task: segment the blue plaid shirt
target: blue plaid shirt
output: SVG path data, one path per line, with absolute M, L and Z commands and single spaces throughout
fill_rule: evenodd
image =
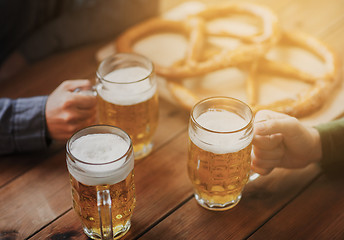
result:
M 45 117 L 45 109 L 47 98 L 47 96 L 35 96 L 37 97 L 15 99 L 3 98 L 0 99 L 0 154 L 7 154 L 15 152 L 21 152 L 48 149 L 48 134 Z

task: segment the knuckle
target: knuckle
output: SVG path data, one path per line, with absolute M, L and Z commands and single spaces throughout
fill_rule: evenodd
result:
M 263 152 L 259 150 L 255 150 L 257 151 L 254 151 L 254 153 L 256 157 L 258 160 L 258 162 L 261 162 L 262 158 L 263 160 L 265 156 Z
M 254 147 L 253 150 L 253 152 L 255 156 L 258 160 L 264 159 L 265 156 L 264 151 L 263 151 L 260 149 L 256 147 Z M 258 162 L 260 162 L 259 160 Z
M 63 122 L 69 126 L 70 125 L 72 125 L 73 121 L 74 123 L 75 118 L 73 114 L 69 112 L 66 112 L 63 116 L 62 118 Z
M 67 96 L 65 99 L 64 103 L 63 101 L 63 107 L 64 109 L 68 109 L 72 107 L 74 104 L 74 100 L 72 96 Z
M 69 87 L 68 86 L 71 84 L 71 80 L 67 80 L 63 81 L 60 85 L 61 87 L 65 89 Z
M 294 117 L 290 117 L 290 122 L 294 124 L 297 124 L 298 123 L 298 119 Z
M 264 164 L 262 164 L 262 163 L 259 159 L 258 157 L 257 160 L 256 158 L 254 162 L 253 160 L 251 165 L 255 168 L 264 168 Z
M 66 128 L 66 132 L 69 134 L 74 134 L 77 130 L 81 129 L 77 127 L 79 126 L 72 124 L 68 125 Z

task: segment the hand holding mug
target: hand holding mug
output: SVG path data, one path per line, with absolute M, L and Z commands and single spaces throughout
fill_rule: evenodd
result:
M 320 137 L 318 131 L 314 128 L 303 125 L 300 121 L 295 118 L 288 115 L 267 110 L 263 110 L 256 113 L 255 119 L 254 132 L 252 162 L 252 169 L 256 172 L 263 175 L 267 174 L 277 167 L 288 168 L 301 168 L 306 166 L 311 163 L 320 161 L 322 155 Z

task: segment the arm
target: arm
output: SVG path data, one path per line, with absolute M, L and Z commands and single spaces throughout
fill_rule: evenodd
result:
M 50 141 L 48 140 L 66 141 L 74 132 L 95 122 L 96 116 L 96 98 L 97 97 L 73 92 L 74 89 L 79 88 L 85 90 L 90 89 L 91 85 L 90 81 L 86 80 L 76 80 L 72 81 L 65 81 L 48 96 L 41 96 L 29 98 L 20 98 L 15 100 L 4 98 L 0 98 L 0 154 L 7 154 L 15 152 L 23 152 L 47 149 Z
M 0 99 L 0 154 L 7 154 L 16 151 L 25 151 L 42 149 L 46 149 L 48 145 L 47 140 L 47 131 L 44 114 L 46 101 L 47 101 L 47 96 L 39 96 L 41 97 L 21 98 L 14 100 L 6 98 Z
M 321 141 L 321 146 L 323 154 L 322 160 L 320 163 L 322 168 L 326 171 L 342 171 L 344 168 L 344 163 L 343 159 L 344 153 L 344 118 L 327 123 L 319 125 L 315 127 L 318 131 L 320 135 Z

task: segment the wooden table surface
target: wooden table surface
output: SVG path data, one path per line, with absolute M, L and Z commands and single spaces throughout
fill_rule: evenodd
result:
M 270 174 L 246 185 L 241 202 L 233 209 L 223 212 L 213 212 L 200 207 L 193 198 L 193 191 L 186 172 L 187 150 L 187 126 L 189 113 L 161 98 L 160 105 L 160 118 L 157 132 L 154 137 L 154 150 L 150 156 L 135 162 L 135 176 L 137 203 L 132 220 L 132 227 L 123 239 L 284 239 L 344 239 L 344 178 L 332 178 L 323 174 L 317 166 L 311 165 L 304 169 L 293 170 L 277 169 Z M 87 239 L 82 230 L 80 222 L 72 208 L 71 191 L 65 159 L 65 150 L 62 146 L 48 153 L 34 153 L 16 154 L 0 157 L 0 239 Z M 99 42 L 56 54 L 34 64 L 9 81 L 0 84 L 0 96 L 14 98 L 48 94 L 54 90 L 64 79 L 94 78 L 97 65 L 95 54 L 106 42 Z M 339 56 L 344 56 L 344 0 L 258 0 L 276 11 L 284 27 L 300 29 L 312 34 L 327 43 L 338 52 Z

